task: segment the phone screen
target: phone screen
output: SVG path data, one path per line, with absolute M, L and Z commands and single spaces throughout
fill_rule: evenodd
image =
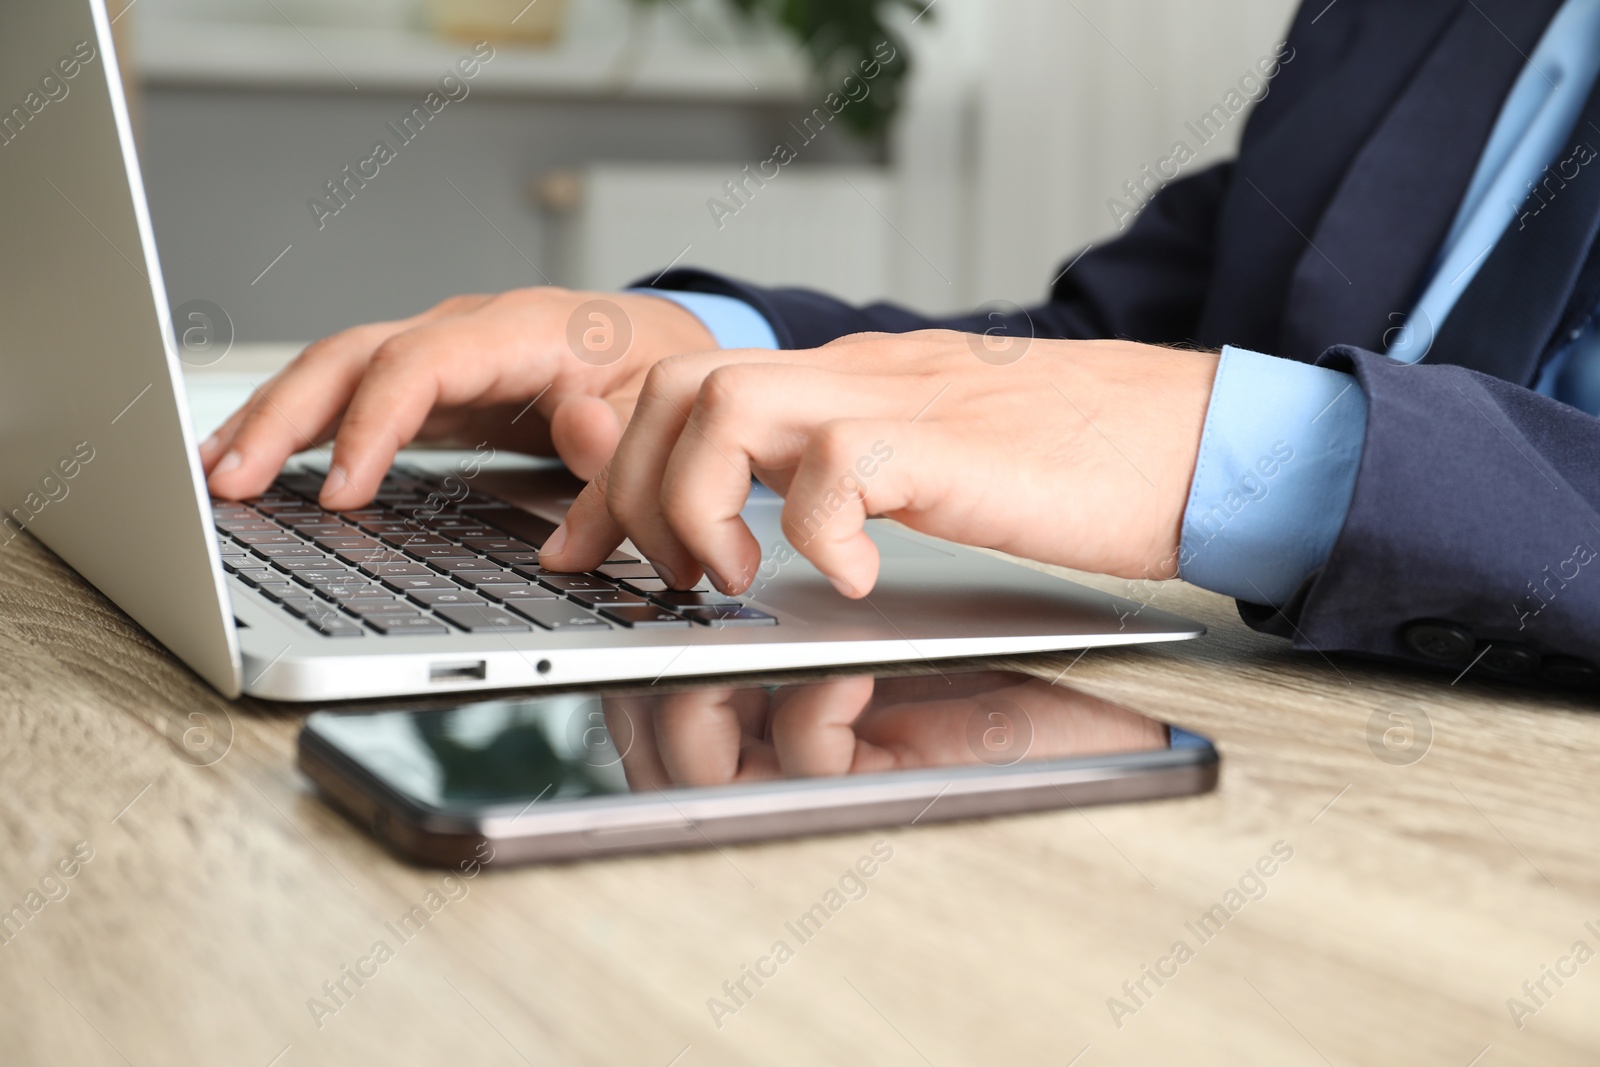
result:
M 404 796 L 430 809 L 465 812 L 516 804 L 557 804 L 594 797 L 685 788 L 735 787 L 787 779 L 834 777 L 931 768 L 1001 768 L 1040 762 L 1209 745 L 1205 740 L 1091 695 L 1019 673 L 987 671 L 893 677 L 862 674 L 794 684 L 709 686 L 665 691 L 586 693 L 487 700 L 441 710 L 322 714 L 308 728 Z

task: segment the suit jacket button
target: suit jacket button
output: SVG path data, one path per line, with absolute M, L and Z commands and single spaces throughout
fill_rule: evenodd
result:
M 1534 652 L 1521 646 L 1493 644 L 1482 655 L 1479 665 L 1485 672 L 1508 677 L 1520 677 L 1534 674 L 1539 669 L 1540 657 Z
M 1600 671 L 1592 664 L 1579 658 L 1560 656 L 1553 656 L 1545 659 L 1540 673 L 1541 679 L 1556 685 L 1577 688 L 1595 688 L 1600 681 Z
M 1445 622 L 1424 620 L 1409 624 L 1402 634 L 1408 646 L 1424 658 L 1443 663 L 1461 662 L 1469 658 L 1476 648 L 1476 639 L 1461 627 Z

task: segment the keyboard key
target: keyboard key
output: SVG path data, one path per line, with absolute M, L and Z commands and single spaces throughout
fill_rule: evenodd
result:
M 452 543 L 444 545 L 432 546 L 409 546 L 404 549 L 404 554 L 417 559 L 429 562 L 437 560 L 475 558 L 471 552 Z
M 329 567 L 321 569 L 300 570 L 292 572 L 292 577 L 303 584 L 314 587 L 338 585 L 357 580 L 359 576 L 344 568 Z
M 622 579 L 619 583 L 625 588 L 637 593 L 648 594 L 671 592 L 665 581 L 657 577 L 639 577 L 634 578 Z
M 343 602 L 341 608 L 362 618 L 384 615 L 415 615 L 420 614 L 415 604 L 393 597 L 382 599 L 360 599 Z
M 477 552 L 486 554 L 501 553 L 521 553 L 536 552 L 536 548 L 517 540 L 501 538 L 472 538 L 463 540 L 463 544 Z
M 281 532 L 281 528 L 272 523 L 263 521 L 258 518 L 239 520 L 227 520 L 218 518 L 215 523 L 218 529 L 234 534 Z
M 650 594 L 650 599 L 660 604 L 677 609 L 682 608 L 728 606 L 739 606 L 737 598 L 712 591 L 694 591 L 682 592 L 670 591 Z
M 532 584 L 490 584 L 477 587 L 477 593 L 492 600 L 501 601 L 513 599 L 544 600 L 550 602 L 557 602 L 563 598 L 554 592 Z
M 363 617 L 362 622 L 385 635 L 392 633 L 403 635 L 409 633 L 415 637 L 423 637 L 432 633 L 450 633 L 450 627 L 435 619 L 414 612 L 410 614 L 375 614 Z
M 341 617 L 328 617 L 314 620 L 307 619 L 308 624 L 314 629 L 325 636 L 343 638 L 364 636 L 365 632 L 361 625 L 347 618 Z
M 342 602 L 362 600 L 394 600 L 390 591 L 376 583 L 361 581 L 341 581 L 316 586 L 317 591 L 323 596 Z
M 483 520 L 472 515 L 463 515 L 452 507 L 429 507 L 411 512 L 411 518 L 430 526 L 483 526 Z M 493 537 L 495 534 L 487 533 L 484 537 Z M 406 509 L 394 509 L 403 514 Z
M 442 571 L 453 574 L 464 572 L 504 573 L 503 569 L 497 564 L 490 560 L 475 558 L 457 557 L 459 558 L 442 558 L 430 560 L 430 565 Z
M 296 533 L 303 537 L 318 539 L 325 537 L 359 537 L 364 535 L 358 527 L 334 521 L 333 516 L 323 515 L 311 520 L 305 520 L 283 523 L 294 529 Z
M 253 546 L 252 553 L 261 559 L 272 562 L 282 558 L 290 558 L 305 557 L 327 559 L 327 556 L 319 551 L 316 546 L 298 541 L 292 544 L 274 545 L 261 545 Z
M 383 547 L 374 539 L 358 535 L 354 536 L 342 535 L 328 536 L 315 536 L 314 540 L 317 545 L 329 551 L 352 550 L 365 550 L 378 549 Z
M 539 553 L 534 550 L 523 551 L 489 552 L 489 558 L 505 566 L 518 567 L 528 566 L 537 572 Z
M 381 547 L 373 549 L 352 549 L 339 550 L 334 554 L 341 560 L 352 565 L 359 566 L 364 564 L 391 563 L 401 563 L 412 562 L 407 555 L 394 548 Z
M 303 588 L 286 581 L 280 582 L 263 582 L 256 586 L 257 591 L 271 599 L 278 600 L 302 596 L 304 592 Z
M 297 526 L 293 531 L 303 537 L 308 537 L 327 549 L 376 549 L 378 542 L 353 526 L 329 525 Z
M 680 609 L 685 616 L 696 622 L 714 626 L 766 626 L 777 625 L 778 620 L 773 616 L 742 605 L 713 605 L 715 606 L 685 607 Z
M 366 616 L 363 621 L 383 635 L 431 635 L 446 634 L 450 631 L 445 625 L 432 618 L 418 614 L 403 615 L 398 614 Z
M 648 603 L 645 598 L 634 593 L 616 589 L 574 591 L 568 594 L 573 600 L 592 607 L 602 605 L 644 605 Z
M 240 568 L 234 572 L 236 577 L 253 587 L 265 582 L 271 583 L 281 581 L 282 575 L 264 567 L 257 568 Z
M 616 580 L 643 579 L 659 580 L 659 576 L 653 567 L 647 564 L 637 563 L 630 564 L 608 564 L 599 568 L 599 573 Z
M 287 573 L 293 573 L 306 570 L 324 570 L 332 568 L 337 565 L 327 557 L 322 555 L 286 555 L 273 558 L 271 562 L 273 566 Z
M 251 556 L 240 556 L 224 554 L 221 558 L 222 564 L 227 571 L 231 573 L 241 568 L 248 568 L 257 563 Z
M 559 631 L 573 631 L 610 629 L 609 624 L 589 614 L 577 605 L 557 600 L 533 600 L 521 599 L 504 601 L 504 607 L 548 630 Z
M 379 535 L 384 542 L 405 550 L 422 547 L 454 547 L 451 541 L 434 533 L 408 529 L 390 533 L 380 533 Z
M 427 576 L 414 576 L 408 575 L 390 576 L 383 578 L 383 584 L 392 589 L 404 593 L 425 589 L 458 590 L 462 588 L 447 578 L 431 574 Z
M 670 610 L 649 605 L 602 605 L 599 609 L 603 616 L 635 629 L 652 629 L 681 628 L 690 626 L 690 622 Z
M 390 507 L 396 512 L 408 518 L 418 517 L 429 518 L 447 514 L 455 515 L 455 510 L 449 501 L 442 496 L 432 496 L 422 491 L 413 490 L 408 493 L 394 493 Z M 380 494 L 380 497 L 390 494 Z
M 509 586 L 527 584 L 527 579 L 510 572 L 501 571 L 489 572 L 463 571 L 451 575 L 455 580 L 467 586 L 478 589 L 488 586 L 501 585 Z
M 547 572 L 537 565 L 521 564 L 519 565 L 513 565 L 512 570 L 530 580 L 539 580 L 554 572 Z
M 280 601 L 283 607 L 291 613 L 303 619 L 318 619 L 326 617 L 339 617 L 339 610 L 334 606 L 307 596 L 298 598 L 286 597 Z
M 485 600 L 476 594 L 457 588 L 450 590 L 427 589 L 412 591 L 408 594 L 412 600 L 427 606 L 453 605 L 486 604 Z
M 485 605 L 448 606 L 441 605 L 435 609 L 437 613 L 453 624 L 471 633 L 490 632 L 525 632 L 532 629 L 527 623 L 496 607 Z
M 391 512 L 386 512 L 383 518 L 362 521 L 358 524 L 362 529 L 375 536 L 381 536 L 388 534 L 425 533 L 419 526 L 403 519 Z
M 381 562 L 360 564 L 360 570 L 378 577 L 405 576 L 429 576 L 434 573 L 427 566 L 416 562 L 406 561 L 404 562 Z
M 393 521 L 394 513 L 382 508 L 367 508 L 337 513 L 346 522 L 364 525 L 369 522 Z
M 276 545 L 295 545 L 304 543 L 297 536 L 281 531 L 274 533 L 245 533 L 234 535 L 234 540 L 240 543 L 254 547 Z
M 611 589 L 616 587 L 601 577 L 583 575 L 542 574 L 538 580 L 542 585 L 560 592 L 568 592 Z
M 496 531 L 486 527 L 476 526 L 447 526 L 431 528 L 430 532 L 459 541 L 492 537 Z

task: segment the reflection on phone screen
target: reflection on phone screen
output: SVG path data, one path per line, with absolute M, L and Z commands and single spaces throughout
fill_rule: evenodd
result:
M 776 686 L 714 686 L 663 692 L 558 695 L 484 701 L 445 710 L 379 712 L 330 717 L 320 728 L 405 795 L 432 808 L 453 809 L 519 802 L 548 803 L 606 795 L 920 769 L 986 765 L 994 767 L 1206 744 L 1198 738 L 1096 697 L 1018 673 L 994 671 L 903 677 L 852 676 Z

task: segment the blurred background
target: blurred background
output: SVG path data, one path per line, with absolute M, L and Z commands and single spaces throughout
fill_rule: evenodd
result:
M 303 342 L 355 323 L 410 314 L 452 294 L 550 282 L 613 289 L 680 263 L 727 271 L 761 282 L 818 286 L 855 300 L 890 298 L 932 311 L 1039 299 L 1077 249 L 1115 234 L 1136 202 L 1128 193 L 1182 141 L 1200 151 L 1184 174 L 1231 153 L 1244 117 L 1197 125 L 1278 48 L 1294 6 L 1286 0 L 943 0 L 908 4 L 813 0 L 806 26 L 782 26 L 756 0 L 173 0 L 134 0 L 118 20 L 134 95 L 142 161 L 172 304 L 221 307 L 239 343 Z M 841 73 L 878 36 L 911 62 L 847 84 Z M 440 82 L 482 40 L 494 50 L 473 78 Z M 764 185 L 749 179 L 783 142 L 793 154 Z M 369 181 L 358 177 L 381 139 L 395 151 Z

